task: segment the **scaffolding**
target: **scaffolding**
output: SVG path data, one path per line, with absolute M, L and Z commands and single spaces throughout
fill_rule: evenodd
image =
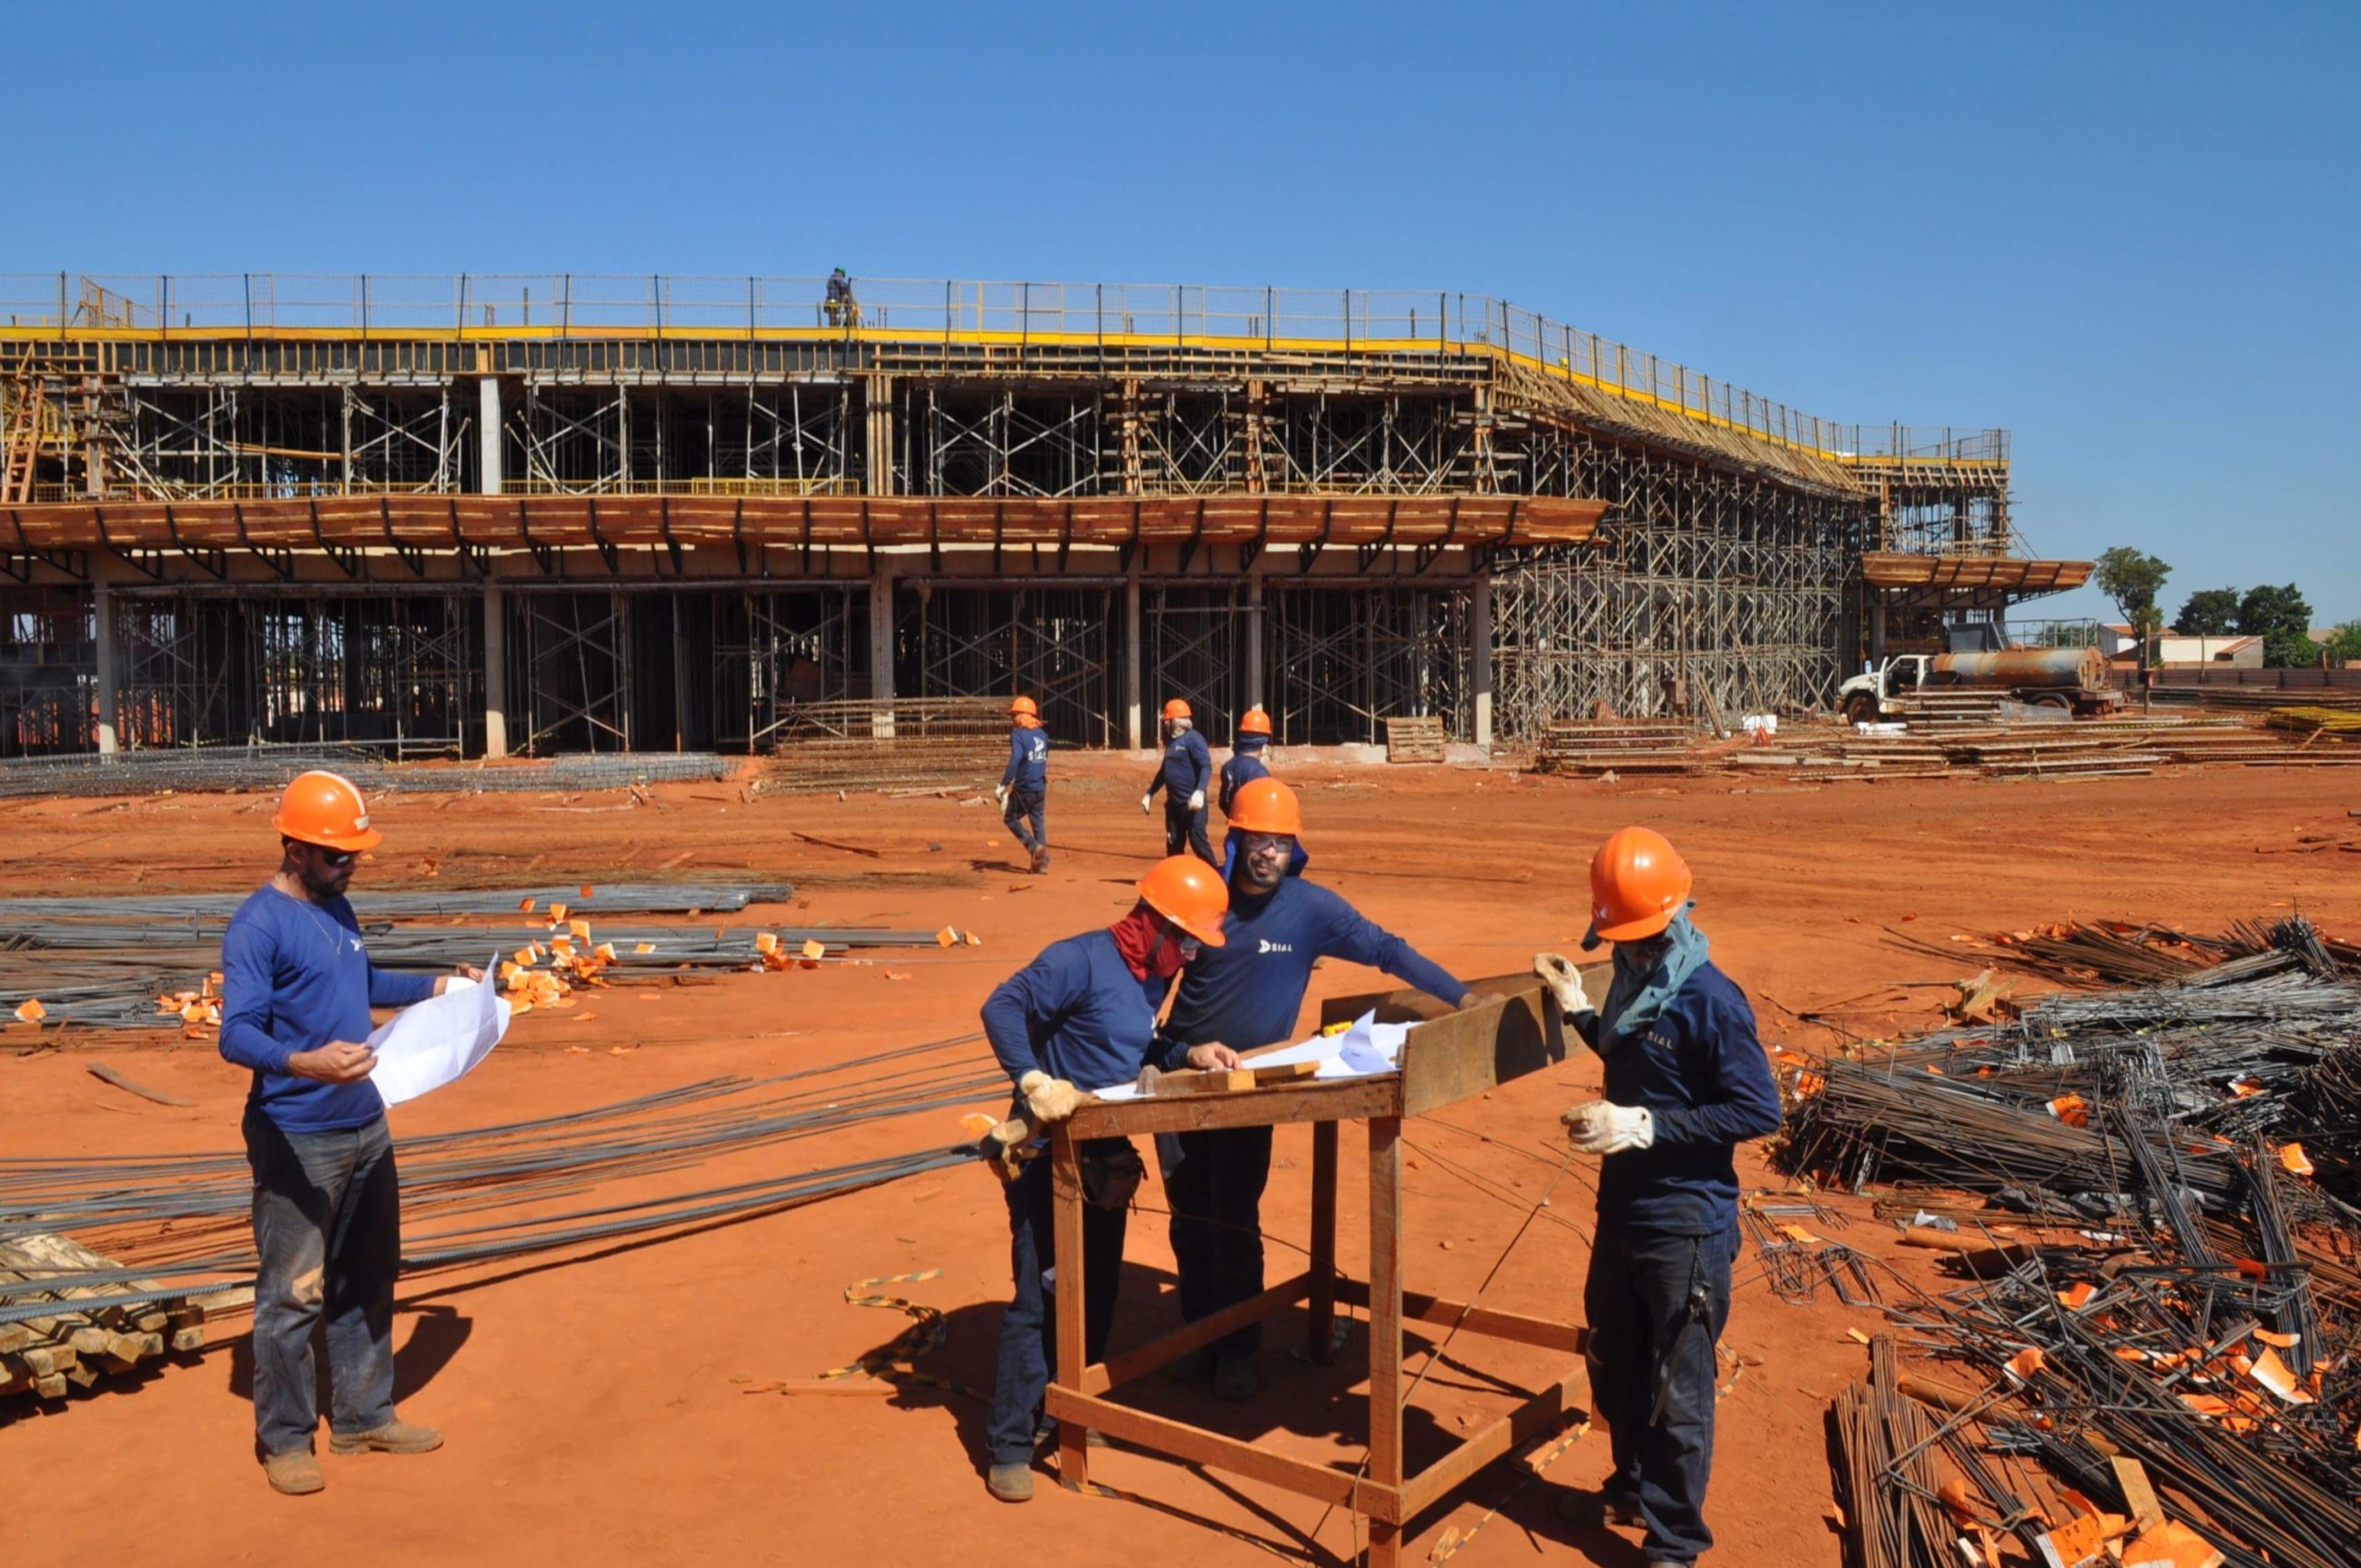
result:
M 2006 433 L 1836 424 L 1482 295 L 860 279 L 859 311 L 826 312 L 820 279 L 89 277 L 0 274 L 0 564 L 28 606 L 0 642 L 0 750 L 334 740 L 461 751 L 766 750 L 812 702 L 1033 695 L 1062 743 L 1137 744 L 1161 700 L 1184 696 L 1216 738 L 1254 701 L 1270 708 L 1282 744 L 1380 741 L 1387 717 L 1436 716 L 1460 740 L 1536 737 L 1551 719 L 1593 712 L 1713 719 L 1822 707 L 1857 659 L 1940 622 L 2071 584 L 2082 564 L 2025 562 L 2010 514 Z M 1869 557 L 2009 563 L 2043 571 L 1874 575 Z

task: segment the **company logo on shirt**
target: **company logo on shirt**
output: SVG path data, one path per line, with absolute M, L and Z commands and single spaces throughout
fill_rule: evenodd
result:
M 1293 949 L 1292 944 L 1273 942 L 1267 939 L 1258 939 L 1259 945 L 1258 950 L 1259 955 L 1267 955 L 1275 953 L 1292 953 Z
M 362 949 L 362 940 L 358 937 L 350 937 L 351 948 L 357 952 Z

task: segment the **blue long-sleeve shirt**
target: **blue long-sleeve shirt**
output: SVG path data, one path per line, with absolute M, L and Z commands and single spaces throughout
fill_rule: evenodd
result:
M 1270 777 L 1269 769 L 1262 758 L 1260 748 L 1238 750 L 1221 767 L 1218 802 L 1225 818 L 1230 814 L 1237 791 L 1247 783 Z
M 1133 973 L 1108 931 L 1100 930 L 1055 942 L 993 992 L 981 1009 L 982 1023 L 996 1056 L 1013 1082 L 1037 1068 L 1087 1091 L 1135 1081 L 1151 1058 L 1156 1032 L 1156 1016 L 1169 982 L 1159 976 L 1143 980 Z
M 1736 985 L 1710 962 L 1699 967 L 1645 1029 L 1620 1037 L 1603 1054 L 1606 1100 L 1616 1105 L 1647 1107 L 1655 1123 L 1652 1146 L 1605 1156 L 1597 1190 L 1600 1222 L 1631 1229 L 1685 1235 L 1714 1234 L 1737 1225 L 1738 1185 L 1733 1159 L 1736 1144 L 1776 1132 L 1782 1121 L 1781 1106 L 1750 1008 Z M 1596 1048 L 1599 1018 L 1591 1013 L 1578 1022 L 1582 1034 Z
M 1209 748 L 1202 734 L 1192 729 L 1171 738 L 1166 744 L 1158 771 L 1145 792 L 1152 798 L 1159 790 L 1167 790 L 1170 802 L 1184 805 L 1193 794 L 1206 790 L 1214 773 Z
M 254 1071 L 249 1100 L 287 1132 L 333 1131 L 366 1125 L 383 1113 L 384 1105 L 374 1083 L 325 1084 L 288 1074 L 288 1058 L 338 1041 L 365 1042 L 373 1028 L 371 1008 L 406 1006 L 433 995 L 436 976 L 381 970 L 369 960 L 352 908 L 341 896 L 324 906 L 264 886 L 243 902 L 226 929 L 223 944 L 223 1014 L 219 1050 L 225 1059 Z
M 1009 758 L 1001 783 L 1013 790 L 1038 791 L 1046 790 L 1046 762 L 1048 743 L 1045 732 L 1039 728 L 1012 727 Z
M 1179 1066 L 1190 1045 L 1219 1042 L 1240 1051 L 1292 1039 L 1315 960 L 1328 956 L 1369 966 L 1454 1005 L 1467 988 L 1402 939 L 1366 920 L 1335 892 L 1290 875 L 1268 895 L 1245 895 L 1234 884 L 1221 947 L 1202 947 L 1184 971 L 1166 1031 L 1171 1042 L 1164 1065 Z

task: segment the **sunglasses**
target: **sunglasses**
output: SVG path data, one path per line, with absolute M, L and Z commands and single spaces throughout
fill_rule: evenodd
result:
M 341 869 L 354 863 L 358 857 L 358 851 L 332 849 L 313 845 L 312 849 L 324 864 L 332 869 Z

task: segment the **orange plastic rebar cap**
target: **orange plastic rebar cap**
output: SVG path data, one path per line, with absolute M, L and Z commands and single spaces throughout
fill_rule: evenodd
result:
M 1629 826 L 1611 834 L 1595 854 L 1590 870 L 1594 925 L 1598 937 L 1614 942 L 1639 940 L 1662 932 L 1685 903 L 1692 886 L 1691 870 L 1663 836 L 1648 828 Z
M 1248 709 L 1239 721 L 1238 733 L 1269 736 L 1273 731 L 1270 717 L 1259 705 Z
M 1242 832 L 1282 835 L 1299 837 L 1303 830 L 1299 798 L 1289 787 L 1275 778 L 1266 778 L 1252 780 L 1239 789 L 1226 819 L 1228 828 Z
M 1184 700 L 1176 698 L 1168 701 L 1162 707 L 1162 717 L 1164 720 L 1183 719 L 1192 719 L 1192 712 L 1189 704 Z
M 1137 884 L 1138 896 L 1159 914 L 1206 946 L 1221 946 L 1226 941 L 1221 923 L 1228 907 L 1228 893 L 1217 870 L 1194 855 L 1183 854 L 1158 861 Z
M 366 805 L 357 786 L 340 775 L 323 769 L 302 773 L 290 783 L 270 825 L 285 837 L 334 849 L 356 851 L 370 849 L 382 842 L 382 834 L 373 827 Z

